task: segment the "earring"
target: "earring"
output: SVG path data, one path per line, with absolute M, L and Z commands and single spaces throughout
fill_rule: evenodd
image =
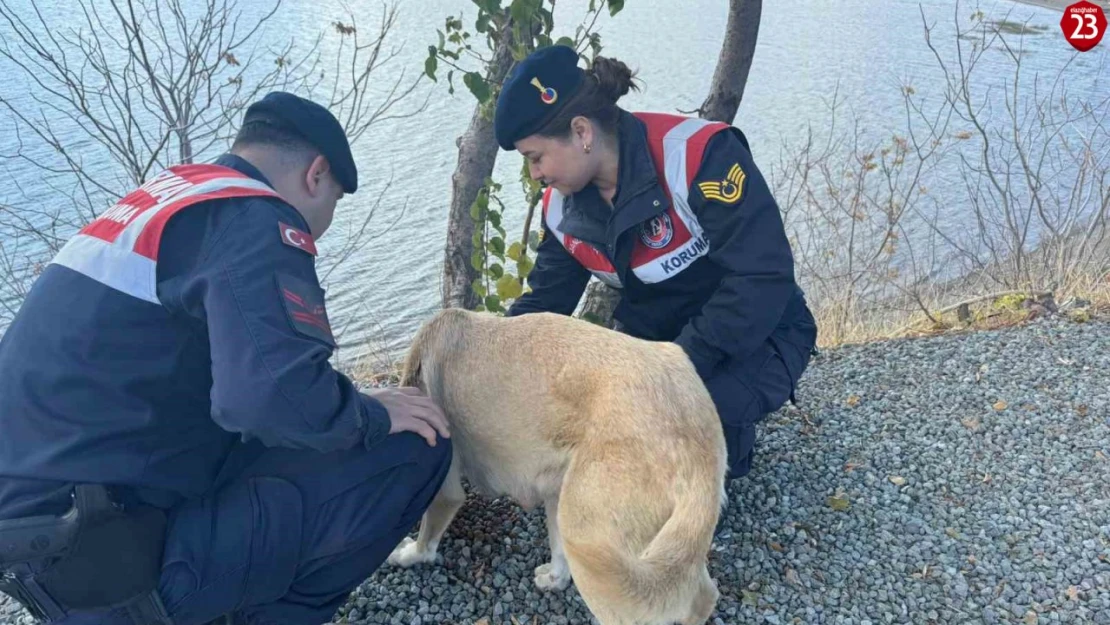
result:
M 584 144 L 583 147 L 584 152 L 586 153 L 590 153 L 591 151 L 591 146 L 587 144 Z

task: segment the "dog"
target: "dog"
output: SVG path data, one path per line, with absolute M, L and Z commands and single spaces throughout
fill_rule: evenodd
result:
M 392 565 L 405 567 L 434 561 L 442 535 L 465 500 L 464 478 L 479 494 L 509 497 L 526 510 L 544 505 L 552 561 L 535 569 L 534 583 L 542 590 L 564 590 L 572 580 L 599 625 L 699 625 L 709 620 L 720 594 L 706 567 L 714 530 L 725 504 L 726 444 L 715 405 L 683 349 L 674 343 L 640 340 L 576 318 L 550 313 L 535 313 L 511 318 L 447 308 L 419 328 L 403 364 L 401 385 L 419 387 L 442 408 L 450 424 L 454 455 L 444 483 L 422 518 L 417 539 L 405 538 L 387 559 Z

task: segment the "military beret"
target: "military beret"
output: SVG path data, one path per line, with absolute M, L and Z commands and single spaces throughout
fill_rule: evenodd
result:
M 497 101 L 494 120 L 495 134 L 499 145 L 506 150 L 513 150 L 515 141 L 530 136 L 551 120 L 579 89 L 585 80 L 585 73 L 578 65 L 578 55 L 573 48 L 562 45 L 552 45 L 538 49 L 516 65 L 503 85 Z
M 335 117 L 324 107 L 319 104 L 286 92 L 271 92 L 248 108 L 244 116 L 243 123 L 262 121 L 295 133 L 318 149 L 328 161 L 333 174 L 346 193 L 354 193 L 357 188 L 357 171 L 344 129 Z

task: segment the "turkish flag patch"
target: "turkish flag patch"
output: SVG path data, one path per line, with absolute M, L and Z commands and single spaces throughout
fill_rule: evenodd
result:
M 282 243 L 309 253 L 314 256 L 318 253 L 312 236 L 306 232 L 279 221 L 279 229 Z
M 324 342 L 334 348 L 336 344 L 325 309 L 323 290 L 317 286 L 299 278 L 281 272 L 277 274 L 277 282 L 283 304 L 293 328 L 301 334 Z

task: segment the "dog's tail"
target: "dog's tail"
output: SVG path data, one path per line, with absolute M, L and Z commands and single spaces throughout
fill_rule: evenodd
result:
M 610 541 L 583 545 L 564 536 L 565 549 L 569 557 L 579 560 L 597 582 L 609 587 L 605 594 L 639 603 L 646 614 L 661 614 L 686 608 L 670 604 L 678 597 L 691 595 L 686 590 L 699 588 L 705 583 L 704 570 L 717 521 L 726 500 L 723 487 L 723 470 L 718 475 L 714 463 L 697 464 L 688 468 L 691 473 L 678 481 L 671 515 L 648 545 L 638 554 Z
M 407 352 L 400 374 L 399 387 L 423 387 L 422 382 L 423 373 L 422 360 L 425 344 L 428 339 L 429 327 L 426 323 L 417 332 Z
M 422 362 L 424 347 L 428 334 L 426 325 L 420 328 L 408 350 L 401 370 L 400 377 L 399 386 L 404 387 L 422 387 L 422 377 L 423 373 Z
M 439 360 L 436 355 L 448 356 L 462 347 L 456 344 L 461 340 L 459 326 L 466 321 L 466 312 L 459 309 L 445 309 L 440 311 L 420 327 L 409 346 L 400 374 L 400 386 L 417 387 L 430 394 L 434 391 L 431 387 L 436 379 L 435 363 Z

